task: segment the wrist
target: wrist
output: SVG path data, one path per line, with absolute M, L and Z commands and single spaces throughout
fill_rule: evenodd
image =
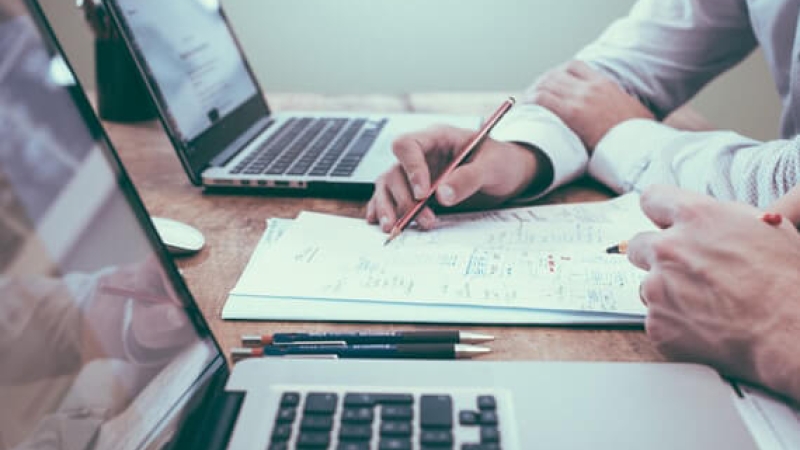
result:
M 800 317 L 790 311 L 788 315 L 781 315 L 779 320 L 764 332 L 763 338 L 756 340 L 753 357 L 756 381 L 775 392 L 792 398 L 795 402 L 800 403 L 800 361 L 797 360 L 795 351 L 796 343 L 800 338 Z
M 525 152 L 529 155 L 528 162 L 524 170 L 527 175 L 524 179 L 524 181 L 514 196 L 516 197 L 521 196 L 525 197 L 536 196 L 548 188 L 553 183 L 554 177 L 554 169 L 553 164 L 549 157 L 538 147 L 529 143 L 517 142 L 512 142 L 513 145 L 523 148 Z

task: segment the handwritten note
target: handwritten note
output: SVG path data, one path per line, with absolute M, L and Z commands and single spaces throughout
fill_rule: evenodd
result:
M 520 208 L 480 213 L 445 216 L 437 229 L 425 232 L 409 229 L 387 246 L 383 245 L 386 235 L 363 220 L 304 212 L 288 226 L 270 247 L 268 255 L 256 255 L 231 294 L 261 296 L 377 302 L 424 303 L 431 304 L 643 314 L 644 309 L 638 298 L 638 285 L 644 273 L 635 268 L 622 256 L 604 254 L 604 248 L 651 226 L 638 210 L 638 199 L 627 196 L 607 202 Z

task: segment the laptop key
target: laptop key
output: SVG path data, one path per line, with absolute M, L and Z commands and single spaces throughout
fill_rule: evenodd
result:
M 382 438 L 379 442 L 378 450 L 412 450 L 412 444 L 410 439 L 394 438 Z
M 291 423 L 295 420 L 296 414 L 296 409 L 292 407 L 287 408 L 281 408 L 278 412 L 276 418 L 276 422 L 281 423 Z
M 359 441 L 355 441 L 351 442 L 341 442 L 336 446 L 337 450 L 370 450 L 371 448 L 369 442 Z
M 451 431 L 447 430 L 423 430 L 420 435 L 420 444 L 426 446 L 452 446 L 453 442 L 453 435 Z
M 310 393 L 306 396 L 306 400 L 304 408 L 304 412 L 307 414 L 325 414 L 332 415 L 335 411 L 338 398 L 337 394 L 333 393 Z
M 462 445 L 461 450 L 501 450 L 500 444 L 492 443 L 467 443 Z
M 491 395 L 482 395 L 477 397 L 477 403 L 478 409 L 482 411 L 487 410 L 496 410 L 496 398 Z
M 478 423 L 479 417 L 477 412 L 473 411 L 466 410 L 462 410 L 459 414 L 459 423 L 462 425 L 477 425 Z
M 453 424 L 453 403 L 452 398 L 448 395 L 422 395 L 420 401 L 420 421 L 422 428 L 452 428 Z
M 312 415 L 304 415 L 300 424 L 300 429 L 303 431 L 330 431 L 333 427 L 333 420 L 331 416 L 325 415 Z
M 282 442 L 286 441 L 291 437 L 292 427 L 290 424 L 276 424 L 273 430 L 271 438 L 272 442 Z
M 411 422 L 399 421 L 383 421 L 380 426 L 380 435 L 383 436 L 406 437 L 410 437 L 412 434 L 412 429 Z
M 410 406 L 398 405 L 391 405 L 387 406 L 383 406 L 381 409 L 381 416 L 382 420 L 411 420 L 413 417 L 413 410 Z
M 295 407 L 299 405 L 300 399 L 300 394 L 296 392 L 286 392 L 281 395 L 280 406 L 283 407 Z
M 481 426 L 480 431 L 480 437 L 481 443 L 500 443 L 500 433 L 498 428 L 494 426 Z
M 367 441 L 371 439 L 372 435 L 372 429 L 371 425 L 341 425 L 339 432 L 339 439 L 347 441 L 354 440 L 358 440 L 360 441 L 365 440 Z
M 372 408 L 366 408 L 361 407 L 357 408 L 345 408 L 342 413 L 341 420 L 344 423 L 371 423 L 374 418 L 374 412 Z
M 327 448 L 330 444 L 330 437 L 329 433 L 309 432 L 301 432 L 297 440 L 297 448 Z

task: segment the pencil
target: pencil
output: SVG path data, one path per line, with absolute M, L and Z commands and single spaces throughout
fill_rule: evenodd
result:
M 466 145 L 463 151 L 455 158 L 450 163 L 440 175 L 433 183 L 424 197 L 418 200 L 416 204 L 401 217 L 393 226 L 388 237 L 384 243 L 386 245 L 402 233 L 402 232 L 422 209 L 435 193 L 443 179 L 445 179 L 451 172 L 465 161 L 472 154 L 477 150 L 494 127 L 515 103 L 514 97 L 508 97 L 500 106 L 486 121 L 472 138 Z
M 627 251 L 628 246 L 628 242 L 626 241 L 621 241 L 621 242 L 606 249 L 606 253 L 611 254 L 625 254 Z
M 778 213 L 771 213 L 767 212 L 758 216 L 759 220 L 771 226 L 777 227 L 781 224 L 783 220 L 783 216 Z M 628 249 L 628 241 L 622 241 L 617 244 L 606 248 L 606 254 L 626 254 Z

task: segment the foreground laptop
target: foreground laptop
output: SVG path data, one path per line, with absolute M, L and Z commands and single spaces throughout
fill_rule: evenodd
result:
M 471 116 L 411 114 L 380 115 L 334 112 L 293 113 L 271 111 L 217 0 L 103 0 L 115 20 L 116 28 L 125 40 L 151 93 L 163 124 L 192 182 L 198 185 L 255 189 L 303 189 L 313 193 L 352 196 L 369 195 L 377 177 L 395 162 L 390 143 L 400 134 L 444 123 L 469 128 L 477 128 L 481 119 Z
M 229 368 L 197 306 L 159 239 L 135 190 L 49 34 L 49 29 L 35 3 L 28 4 L 30 17 L 16 0 L 0 0 L 0 193 L 3 214 L 0 223 L 0 448 L 121 449 L 154 448 L 197 449 L 405 449 L 410 448 L 501 449 L 755 449 L 755 443 L 736 406 L 744 400 L 712 370 L 698 365 L 671 364 L 451 361 L 250 359 Z

